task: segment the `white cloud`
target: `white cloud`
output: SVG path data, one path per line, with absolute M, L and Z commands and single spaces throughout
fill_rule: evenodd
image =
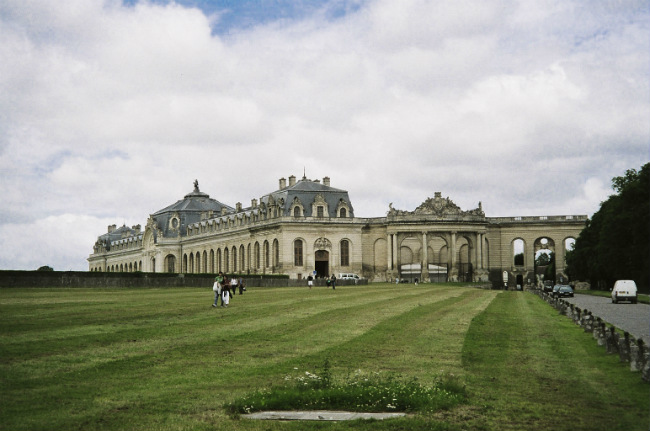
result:
M 357 216 L 384 216 L 391 201 L 396 208 L 412 210 L 437 190 L 467 210 L 482 202 L 488 216 L 593 213 L 607 194 L 609 179 L 647 162 L 650 113 L 650 19 L 642 2 L 596 4 L 582 1 L 473 1 L 445 2 L 380 0 L 361 2 L 358 9 L 334 20 L 326 11 L 302 17 L 232 29 L 229 35 L 213 34 L 211 26 L 221 18 L 219 10 L 206 16 L 198 9 L 144 2 L 128 8 L 119 1 L 76 0 L 65 3 L 9 0 L 0 4 L 0 114 L 0 232 L 29 231 L 34 239 L 12 236 L 14 255 L 30 255 L 29 243 L 39 237 L 48 253 L 68 235 L 84 238 L 60 266 L 83 267 L 95 239 L 112 223 L 144 223 L 148 215 L 180 199 L 198 178 L 203 191 L 227 204 L 244 203 L 276 189 L 278 177 L 301 176 L 304 167 L 309 178 L 331 177 L 333 186 L 349 190 Z M 24 258 L 0 261 L 0 268 L 33 268 L 31 261 Z

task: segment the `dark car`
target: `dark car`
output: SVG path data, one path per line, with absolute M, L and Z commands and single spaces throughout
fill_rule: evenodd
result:
M 574 292 L 572 288 L 570 286 L 566 285 L 561 285 L 563 286 L 560 286 L 557 292 L 557 297 L 574 297 Z
M 551 281 L 545 281 L 543 287 L 544 292 L 552 292 L 553 288 L 553 282 Z
M 557 297 L 558 291 L 561 286 L 562 285 L 557 284 L 552 287 L 552 296 Z

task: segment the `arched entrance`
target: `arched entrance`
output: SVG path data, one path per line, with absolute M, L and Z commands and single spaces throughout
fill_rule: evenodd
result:
M 315 269 L 318 277 L 325 277 L 329 276 L 329 252 L 325 250 L 317 250 L 315 253 Z

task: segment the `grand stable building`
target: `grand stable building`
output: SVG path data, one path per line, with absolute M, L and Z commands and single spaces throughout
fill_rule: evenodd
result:
M 277 273 L 299 280 L 315 270 L 319 276 L 353 272 L 372 281 L 392 281 L 397 278 L 418 279 L 424 281 L 484 281 L 507 280 L 510 286 L 535 283 L 535 254 L 545 250 L 554 253 L 557 275 L 564 278 L 565 254 L 586 223 L 587 216 L 486 217 L 479 202 L 478 208 L 464 211 L 438 191 L 413 211 L 397 210 L 390 204 L 386 216 L 373 218 L 357 218 L 347 191 L 332 187 L 328 177 L 319 180 L 291 177 L 279 179 L 279 188 L 244 207 L 239 203 L 232 207 L 212 198 L 199 190 L 198 181 L 194 182 L 194 190 L 175 203 L 150 215 L 145 227 L 109 226 L 108 232 L 98 237 L 88 261 L 90 271 L 130 272 L 213 273 L 217 272 L 250 274 Z

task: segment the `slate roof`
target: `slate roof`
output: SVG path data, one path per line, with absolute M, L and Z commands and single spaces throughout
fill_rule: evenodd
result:
M 165 237 L 178 235 L 176 231 L 171 232 L 169 221 L 176 214 L 180 217 L 179 229 L 181 236 L 185 236 L 187 226 L 200 221 L 202 213 L 212 211 L 215 216 L 221 214 L 222 208 L 226 208 L 227 212 L 233 212 L 235 209 L 214 199 L 207 194 L 202 192 L 198 189 L 198 185 L 195 185 L 194 191 L 184 196 L 184 198 L 171 205 L 160 210 L 151 215 L 157 225 L 162 231 Z
M 294 199 L 297 197 L 303 205 L 305 212 L 305 216 L 312 216 L 312 203 L 317 195 L 320 193 L 328 204 L 329 214 L 330 217 L 336 217 L 336 210 L 341 199 L 346 202 L 350 210 L 348 217 L 354 217 L 353 208 L 347 191 L 322 184 L 322 183 L 310 180 L 303 177 L 303 179 L 298 181 L 293 185 L 270 193 L 261 198 L 261 203 L 268 205 L 271 195 L 277 205 L 282 198 L 285 202 L 282 206 L 283 215 L 290 216 L 290 209 Z
M 124 225 L 118 228 L 117 228 L 111 232 L 106 233 L 98 237 L 98 240 L 108 246 L 113 242 L 121 239 L 127 237 L 134 237 L 139 235 L 137 231 L 130 227 Z

